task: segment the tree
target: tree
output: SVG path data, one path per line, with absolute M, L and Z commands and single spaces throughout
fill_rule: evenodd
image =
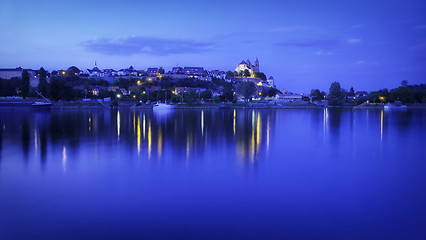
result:
M 355 96 L 355 93 L 353 87 L 351 87 L 349 92 L 348 95 L 349 96 Z
M 165 70 L 163 68 L 159 68 L 159 71 L 158 69 L 159 74 L 165 74 Z
M 265 74 L 261 72 L 255 72 L 255 77 L 265 81 L 267 78 Z
M 368 96 L 368 100 L 371 102 L 377 103 L 384 102 L 388 102 L 390 100 L 390 96 L 389 92 L 387 88 L 386 88 L 379 91 L 372 91 Z
M 274 97 L 275 96 L 279 93 L 281 92 L 277 89 L 275 88 L 270 88 L 269 92 L 268 93 L 269 98 L 270 97 Z
M 342 89 L 341 88 L 340 83 L 335 81 L 330 85 L 329 92 L 329 97 L 328 95 L 329 101 L 329 105 L 333 106 L 337 105 L 341 105 L 343 103 L 343 99 L 344 97 L 342 93 Z
M 182 101 L 182 96 L 179 94 L 175 95 L 173 95 L 170 100 L 172 101 L 170 102 L 177 103 L 178 103 Z
M 198 97 L 198 95 L 195 90 L 190 90 L 184 93 L 184 100 L 187 104 L 191 104 L 195 102 L 195 101 Z
M 246 102 L 255 94 L 256 90 L 256 86 L 253 82 L 247 81 L 243 81 L 238 84 L 236 88 L 237 94 L 241 95 L 245 100 Z
M 80 72 L 80 68 L 79 70 L 76 66 L 73 66 L 69 67 L 67 71 L 67 75 L 72 76 L 78 75 Z
M 250 77 L 251 75 L 250 71 L 247 69 L 245 69 L 243 73 L 243 76 L 246 77 Z
M 207 100 L 211 99 L 213 95 L 211 91 L 208 90 L 206 91 L 201 92 L 200 96 L 202 100 Z
M 411 90 L 406 86 L 402 86 L 398 88 L 391 90 L 390 95 L 390 100 L 393 101 L 400 101 L 404 103 L 412 103 L 416 100 L 415 99 Z
M 235 74 L 231 71 L 227 71 L 226 74 L 226 76 L 231 77 Z
M 42 66 L 39 71 L 39 80 L 38 89 L 43 96 L 48 97 L 48 84 L 46 78 L 47 74 L 44 68 Z
M 407 86 L 408 85 L 408 81 L 407 80 L 403 80 L 401 83 L 402 86 Z
M 22 74 L 21 89 L 22 96 L 25 98 L 28 96 L 30 85 L 30 77 L 28 71 L 29 70 L 23 70 Z
M 310 95 L 310 96 L 313 101 L 318 101 L 322 100 L 322 96 L 320 90 L 318 89 L 312 89 Z
M 18 78 L 14 77 L 9 80 L 0 79 L 0 95 L 3 96 L 12 96 L 17 94 L 21 84 L 21 80 Z
M 225 82 L 223 86 L 223 92 L 221 96 L 220 95 L 220 100 L 224 102 L 234 101 L 234 88 L 233 84 L 226 82 Z M 216 102 L 214 98 L 213 100 Z

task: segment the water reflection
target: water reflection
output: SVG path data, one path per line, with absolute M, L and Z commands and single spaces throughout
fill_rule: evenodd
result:
M 327 108 L 327 124 L 329 128 L 329 130 L 332 135 L 337 138 L 339 135 L 341 124 L 342 109 L 340 108 Z
M 22 149 L 24 155 L 24 159 L 27 160 L 28 158 L 29 149 L 30 145 L 30 130 L 29 121 L 27 117 L 23 117 L 25 118 L 22 118 L 21 129 Z
M 281 147 L 281 149 L 292 144 L 290 139 L 308 131 L 307 137 L 315 139 L 324 135 L 323 144 L 347 142 L 350 146 L 355 146 L 360 129 L 364 129 L 365 121 L 367 128 L 377 128 L 376 134 L 381 143 L 385 140 L 385 123 L 388 118 L 392 118 L 395 125 L 402 129 L 406 129 L 416 115 L 408 112 L 388 112 L 373 110 L 356 111 L 351 109 L 328 108 L 321 110 L 302 110 L 298 112 L 258 110 L 190 110 L 170 111 L 166 114 L 157 115 L 151 110 L 144 111 L 122 110 L 62 110 L 40 113 L 33 113 L 36 117 L 30 122 L 31 113 L 16 111 L 11 114 L 1 114 L 0 119 L 0 161 L 3 156 L 5 140 L 13 144 L 17 139 L 13 136 L 20 136 L 20 144 L 22 151 L 23 158 L 26 162 L 29 157 L 29 151 L 34 148 L 35 156 L 39 156 L 41 164 L 45 165 L 49 157 L 48 146 L 62 152 L 63 170 L 66 172 L 67 154 L 82 151 L 86 148 L 90 148 L 92 153 L 82 152 L 96 159 L 101 148 L 106 145 L 112 151 L 118 147 L 125 147 L 123 159 L 162 159 L 166 154 L 168 159 L 176 160 L 183 159 L 187 162 L 197 159 L 212 149 L 224 147 L 230 151 L 226 154 L 234 154 L 229 159 L 235 159 L 242 166 L 255 164 L 264 156 L 268 156 L 272 146 L 278 146 L 281 140 L 276 139 L 284 139 L 290 143 Z M 277 114 L 289 117 L 277 124 Z M 277 132 L 281 125 L 288 126 L 289 130 Z M 352 147 L 351 155 L 355 155 L 355 148 Z M 397 134 L 407 134 L 402 131 Z
M 3 133 L 5 126 L 1 120 L 0 121 L 0 164 L 2 160 L 2 155 L 3 139 Z
M 67 170 L 66 166 L 67 168 L 67 153 L 65 145 L 63 146 L 62 155 L 62 167 L 65 174 Z
M 423 224 L 426 211 L 423 207 L 426 196 L 423 186 L 426 178 L 425 148 L 426 110 L 399 112 L 375 110 L 327 109 L 243 110 L 181 110 L 159 115 L 152 111 L 114 110 L 56 110 L 40 113 L 25 111 L 0 111 L 0 188 L 2 195 L 0 202 L 0 232 L 8 234 L 2 239 L 33 239 L 35 235 L 42 239 L 77 239 L 82 236 L 103 234 L 101 238 L 121 236 L 145 239 L 172 239 L 177 236 L 186 239 L 222 239 L 223 235 L 257 239 L 295 239 L 309 232 L 314 232 L 305 238 L 346 239 L 360 239 L 364 236 L 370 236 L 373 228 L 377 239 L 404 239 L 407 232 L 424 236 Z M 355 236 L 348 226 L 363 230 Z M 343 231 L 331 231 L 323 226 L 332 226 Z M 228 231 L 230 226 L 237 230 L 237 234 Z M 406 222 L 405 227 L 401 228 L 401 218 Z

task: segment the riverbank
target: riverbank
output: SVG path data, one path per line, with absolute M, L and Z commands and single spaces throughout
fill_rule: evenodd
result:
M 379 103 L 366 103 L 356 106 L 349 105 L 339 106 L 328 106 L 307 102 L 251 102 L 249 103 L 212 103 L 190 104 L 171 104 L 170 109 L 320 109 L 325 107 L 332 108 L 343 108 L 366 109 L 383 109 L 385 104 Z M 141 103 L 137 101 L 121 101 L 113 105 L 112 102 L 107 102 L 94 100 L 90 101 L 64 101 L 52 102 L 51 109 L 103 109 L 108 108 L 131 109 L 153 109 L 156 105 L 152 103 Z M 0 106 L 13 102 L 12 106 L 19 107 L 37 101 L 42 101 L 42 99 L 35 99 L 0 99 Z M 406 104 L 408 109 L 413 108 L 419 109 L 426 108 L 426 104 Z

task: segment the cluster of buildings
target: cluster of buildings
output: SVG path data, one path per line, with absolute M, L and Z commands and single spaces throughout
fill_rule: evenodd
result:
M 117 78 L 146 77 L 153 81 L 157 80 L 161 80 L 161 78 L 166 77 L 170 79 L 176 80 L 188 78 L 194 78 L 199 80 L 210 81 L 214 78 L 217 78 L 225 80 L 229 82 L 248 81 L 252 81 L 259 86 L 268 87 L 275 87 L 275 82 L 273 77 L 271 76 L 266 80 L 262 80 L 256 77 L 256 73 L 259 73 L 260 65 L 259 61 L 256 57 L 255 65 L 251 64 L 250 60 L 243 61 L 235 68 L 235 73 L 245 72 L 247 70 L 250 74 L 250 76 L 227 75 L 226 71 L 218 70 L 207 70 L 202 67 L 173 67 L 170 71 L 166 71 L 162 68 L 151 67 L 146 70 L 138 70 L 131 66 L 129 68 L 117 70 L 111 69 L 99 69 L 96 63 L 92 69 L 87 69 L 81 72 L 77 75 L 85 77 L 102 78 L 112 83 Z
M 39 82 L 38 75 L 39 77 L 39 70 L 28 69 L 24 69 L 20 67 L 16 68 L 0 68 L 0 79 L 4 79 L 21 78 L 22 76 L 23 71 L 26 70 L 28 71 L 30 79 L 30 86 L 33 87 L 37 87 Z
M 80 77 L 87 78 L 94 78 L 106 80 L 111 83 L 120 78 L 144 78 L 150 82 L 159 81 L 166 76 L 169 79 L 175 80 L 191 78 L 207 81 L 212 81 L 213 78 L 223 79 L 224 80 L 233 83 L 237 83 L 241 81 L 253 81 L 258 87 L 271 88 L 275 88 L 275 82 L 273 77 L 271 76 L 265 80 L 258 77 L 258 73 L 260 73 L 260 64 L 257 57 L 253 65 L 250 60 L 244 60 L 236 66 L 234 73 L 230 71 L 226 72 L 221 70 L 207 70 L 202 67 L 174 67 L 169 71 L 166 72 L 163 68 L 151 67 L 145 70 L 135 69 L 132 65 L 128 68 L 119 70 L 109 69 L 103 69 L 99 68 L 96 62 L 93 68 L 82 70 L 77 70 L 74 74 Z M 21 78 L 23 70 L 27 70 L 30 76 L 30 87 L 37 87 L 39 82 L 39 70 L 25 69 L 19 67 L 12 69 L 0 69 L 0 79 L 4 79 Z M 60 76 L 70 74 L 65 70 L 48 72 L 48 78 L 52 75 Z M 99 89 L 93 88 L 95 92 Z M 179 89 L 179 91 L 183 91 L 183 89 Z

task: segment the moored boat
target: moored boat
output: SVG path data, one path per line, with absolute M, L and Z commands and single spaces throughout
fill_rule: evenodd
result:
M 398 104 L 394 104 L 388 103 L 384 105 L 384 109 L 388 110 L 395 109 L 400 109 L 402 110 L 407 109 L 407 105 Z

